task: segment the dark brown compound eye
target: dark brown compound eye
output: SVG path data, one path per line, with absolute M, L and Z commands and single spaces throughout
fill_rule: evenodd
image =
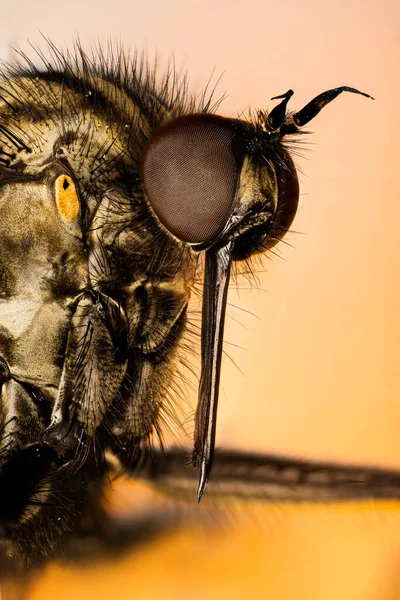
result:
M 161 128 L 150 140 L 142 161 L 141 172 L 145 193 L 155 213 L 163 225 L 177 238 L 191 244 L 201 244 L 213 241 L 224 228 L 232 212 L 234 203 L 240 166 L 240 159 L 234 147 L 235 135 L 231 120 L 213 115 L 194 114 L 185 117 L 181 117 Z

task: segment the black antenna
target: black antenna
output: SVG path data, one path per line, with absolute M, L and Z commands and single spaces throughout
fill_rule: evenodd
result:
M 290 99 L 294 93 L 291 89 L 284 94 L 271 98 L 271 100 L 282 99 L 284 100 L 279 104 L 269 113 L 268 120 L 268 124 L 270 129 L 274 131 L 280 127 L 283 123 L 285 119 L 286 115 L 286 110 L 287 104 Z
M 375 99 L 373 97 L 354 88 L 346 86 L 342 86 L 337 88 L 332 89 L 321 94 L 316 97 L 311 101 L 301 110 L 293 115 L 293 123 L 299 127 L 304 125 L 314 118 L 323 108 L 343 92 L 348 92 L 358 94 L 371 99 Z

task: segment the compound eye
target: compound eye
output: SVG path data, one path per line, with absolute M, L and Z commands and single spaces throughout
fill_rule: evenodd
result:
M 239 159 L 234 148 L 234 131 L 230 120 L 213 115 L 194 114 L 185 117 L 181 117 L 161 128 L 150 140 L 141 165 L 142 180 L 145 192 L 154 212 L 164 226 L 178 239 L 191 244 L 207 243 L 215 239 L 224 228 L 233 210 L 239 170 Z

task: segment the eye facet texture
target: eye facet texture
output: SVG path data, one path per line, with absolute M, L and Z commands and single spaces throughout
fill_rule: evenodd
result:
M 179 118 L 162 128 L 150 141 L 145 153 L 142 164 L 142 179 L 147 197 L 155 213 L 163 225 L 178 239 L 193 244 L 205 243 L 213 240 L 225 227 L 233 208 L 238 176 L 238 163 L 233 147 L 234 131 L 230 120 L 213 115 L 195 114 Z

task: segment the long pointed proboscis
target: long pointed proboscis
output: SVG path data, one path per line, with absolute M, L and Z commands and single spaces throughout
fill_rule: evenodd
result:
M 293 120 L 296 125 L 300 127 L 304 125 L 314 118 L 323 108 L 343 92 L 348 92 L 361 95 L 368 98 L 373 99 L 373 97 L 352 87 L 342 86 L 327 91 L 317 96 L 298 112 L 293 115 Z
M 200 380 L 198 404 L 196 413 L 193 458 L 193 464 L 200 467 L 200 476 L 197 494 L 197 501 L 199 502 L 206 487 L 211 471 L 214 451 L 221 365 L 224 327 L 228 287 L 229 283 L 232 251 L 232 241 L 219 248 L 210 248 L 206 253 L 206 259 L 203 298 L 202 313 L 201 348 L 201 376 Z

